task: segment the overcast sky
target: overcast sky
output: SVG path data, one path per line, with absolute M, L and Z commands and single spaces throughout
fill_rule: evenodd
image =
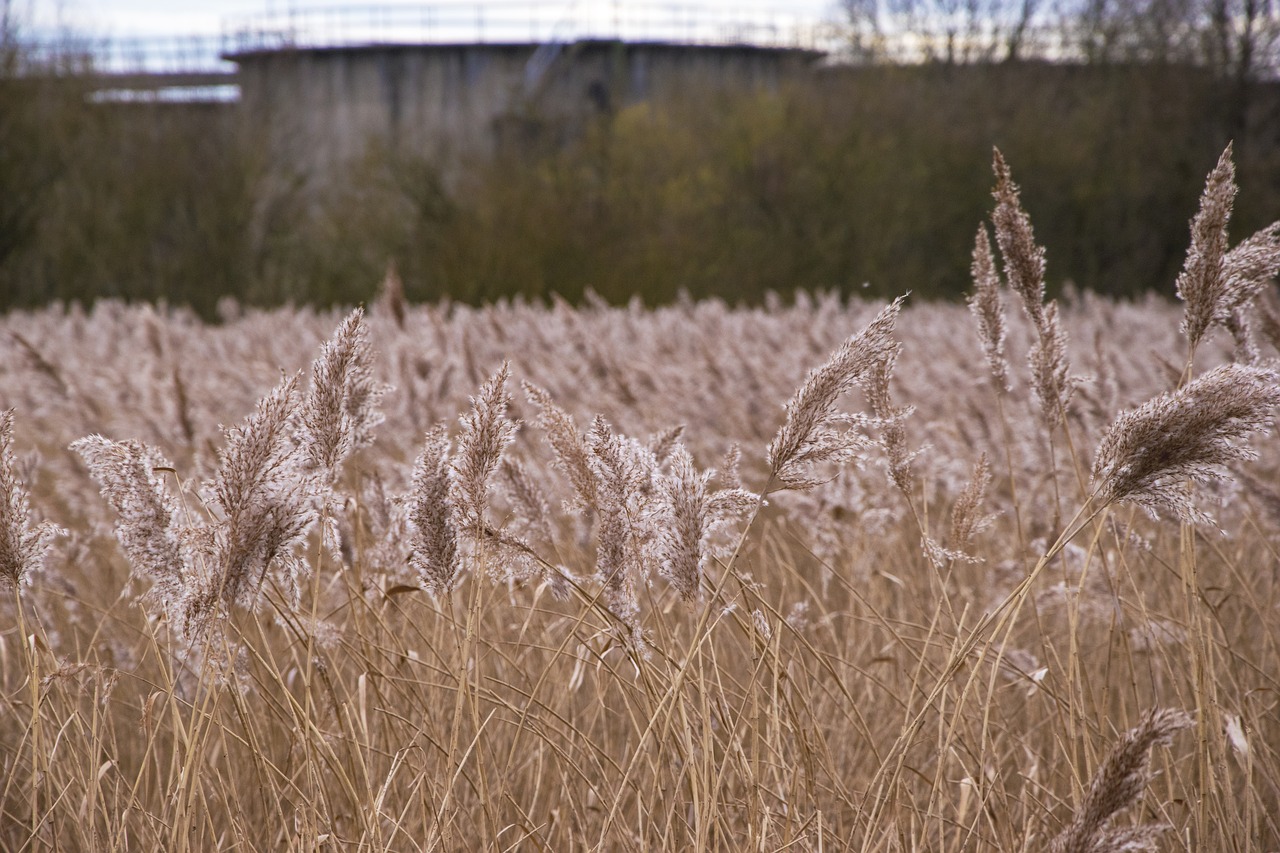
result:
M 66 28 L 85 34 L 118 37 L 160 35 L 218 34 L 227 16 L 275 13 L 343 5 L 335 0 L 204 0 L 198 3 L 179 0 L 9 0 L 29 28 L 42 32 Z M 816 19 L 829 12 L 835 0 L 705 0 L 639 0 L 640 4 L 655 7 L 666 5 L 684 5 L 734 10 L 771 9 L 812 15 Z M 628 0 L 557 0 L 543 3 L 531 2 L 527 5 L 568 12 L 576 6 L 580 9 L 587 6 L 609 9 L 617 2 L 626 8 Z M 483 0 L 450 0 L 433 4 L 419 0 L 352 0 L 348 6 L 484 5 Z M 508 6 L 511 0 L 498 0 Z

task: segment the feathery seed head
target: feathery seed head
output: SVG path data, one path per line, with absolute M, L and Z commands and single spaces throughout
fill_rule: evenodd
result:
M 874 365 L 868 373 L 864 388 L 867 401 L 880 426 L 880 442 L 886 453 L 890 482 L 909 499 L 914 490 L 916 479 L 912 464 L 921 451 L 907 448 L 905 421 L 915 410 L 911 407 L 900 407 L 893 404 L 890 391 L 890 383 L 897 356 L 896 350 Z
M 1119 853 L 1132 850 L 1154 850 L 1154 839 L 1167 827 L 1157 825 L 1113 829 L 1110 824 L 1114 816 L 1134 805 L 1151 779 L 1150 752 L 1155 745 L 1170 746 L 1174 732 L 1194 725 L 1192 718 L 1180 709 L 1153 709 L 1144 714 L 1138 726 L 1125 733 L 1111 751 L 1091 781 L 1090 788 L 1072 823 L 1050 843 L 1050 853 Z
M 297 377 L 290 377 L 261 400 L 241 426 L 230 428 L 217 473 L 209 485 L 212 504 L 220 514 L 216 528 L 215 585 L 225 605 L 252 605 L 275 559 L 302 539 L 315 518 L 312 499 L 316 496 L 314 482 L 299 473 L 299 451 L 288 427 L 295 414 Z
M 1028 355 L 1031 372 L 1032 391 L 1039 404 L 1041 417 L 1046 426 L 1051 428 L 1060 422 L 1072 397 L 1075 383 L 1069 376 L 1068 345 L 1067 333 L 1059 321 L 1057 301 L 1051 301 L 1042 308 L 1042 322 L 1037 339 Z
M 1228 144 L 1208 177 L 1201 197 L 1200 208 L 1191 223 L 1191 243 L 1182 271 L 1177 280 L 1177 296 L 1186 303 L 1181 327 L 1192 349 L 1198 344 L 1221 309 L 1226 282 L 1224 267 L 1228 239 L 1227 230 L 1237 189 L 1234 179 L 1235 172 L 1232 157 L 1232 145 Z
M 1215 321 L 1223 322 L 1249 305 L 1276 276 L 1280 268 L 1280 222 L 1276 222 L 1250 236 L 1228 252 L 1223 261 L 1223 287 L 1221 297 L 1215 311 Z
M 472 410 L 461 417 L 462 428 L 453 462 L 452 490 L 454 505 L 458 513 L 460 532 L 476 542 L 483 538 L 487 523 L 486 518 L 489 501 L 489 481 L 500 463 L 503 453 L 515 438 L 517 426 L 506 414 L 512 398 L 505 386 L 510 373 L 509 363 L 505 362 L 481 388 L 478 394 L 471 398 Z
M 1266 431 L 1272 426 L 1274 409 L 1280 404 L 1280 385 L 1274 372 L 1251 366 L 1229 364 L 1214 369 L 1180 389 L 1157 396 L 1133 410 L 1120 413 L 1100 441 L 1093 469 L 1094 497 L 1104 505 L 1131 501 L 1154 515 L 1158 509 L 1166 509 L 1184 521 L 1208 522 L 1209 518 L 1194 508 L 1184 486 L 1186 481 L 1205 482 L 1225 476 L 1225 465 L 1257 456 L 1244 442 L 1251 433 Z
M 1006 328 L 1004 310 L 999 289 L 1000 281 L 995 266 L 988 232 L 985 225 L 979 227 L 975 242 L 971 270 L 974 288 L 967 300 L 970 309 L 977 321 L 980 335 L 990 371 L 998 391 L 1004 392 L 1010 389 L 1007 360 L 1005 356 Z
M 440 424 L 427 433 L 422 452 L 416 460 L 411 493 L 408 497 L 409 515 L 413 528 L 410 562 L 425 588 L 437 597 L 446 597 L 457 585 L 461 572 L 449 485 L 451 468 L 449 461 L 450 442 L 445 424 Z
M 156 471 L 160 468 L 173 467 L 155 449 L 136 441 L 115 442 L 94 434 L 74 442 L 70 447 L 82 457 L 103 496 L 117 514 L 115 530 L 123 551 L 133 570 L 150 578 L 154 584 L 152 594 L 168 609 L 181 599 L 183 588 L 190 573 L 185 565 L 175 522 L 178 512 L 176 501 Z
M 980 453 L 974 464 L 969 482 L 953 504 L 948 542 L 948 548 L 954 552 L 964 553 L 968 551 L 975 535 L 990 526 L 993 520 L 992 516 L 984 514 L 982 509 L 992 478 L 992 473 L 986 453 Z
M 599 527 L 597 537 L 597 575 L 603 586 L 605 599 L 614 615 L 633 629 L 637 628 L 640 608 L 636 593 L 637 583 L 647 575 L 649 550 L 654 540 L 656 531 L 653 494 L 657 463 L 652 453 L 640 443 L 621 435 L 615 434 L 603 416 L 596 416 L 585 439 L 598 500 Z
M 831 479 L 816 475 L 815 466 L 826 464 L 842 465 L 854 460 L 871 442 L 860 430 L 871 424 L 870 418 L 835 414 L 835 407 L 840 397 L 855 386 L 871 379 L 874 368 L 895 356 L 901 346 L 893 339 L 894 326 L 905 297 L 899 297 L 876 316 L 867 327 L 844 342 L 832 355 L 826 364 L 811 371 L 803 384 L 786 406 L 786 419 L 769 445 L 767 455 L 774 490 L 811 488 Z M 839 424 L 846 425 L 845 429 L 834 428 Z
M 659 534 L 660 573 L 668 579 L 685 600 L 691 600 L 696 595 L 711 555 L 710 542 L 719 528 L 750 511 L 757 504 L 757 497 L 741 489 L 710 490 L 707 485 L 715 473 L 709 470 L 699 473 L 687 448 L 677 442 L 670 455 L 670 472 L 660 480 L 659 493 L 665 516 Z
M 1025 311 L 1037 329 L 1042 329 L 1045 319 L 1043 309 L 1045 293 L 1045 253 L 1043 248 L 1036 244 L 1030 218 L 1021 205 L 1019 186 L 1012 181 L 1011 172 L 1000 151 L 996 148 L 993 155 L 993 167 L 997 181 L 993 195 L 997 204 L 992 216 L 997 240 L 1004 262 L 1006 280 L 1010 288 L 1020 296 Z
M 546 390 L 526 381 L 521 384 L 529 401 L 539 409 L 539 414 L 533 422 L 547 433 L 547 439 L 556 458 L 557 464 L 568 476 L 576 494 L 575 509 L 594 509 L 597 505 L 596 482 L 590 461 L 590 452 L 571 415 L 555 404 Z
M 0 412 L 0 588 L 20 587 L 30 574 L 38 569 L 42 563 L 52 538 L 60 532 L 59 528 L 47 522 L 31 527 L 29 521 L 30 508 L 28 491 L 15 472 L 15 462 L 12 450 L 14 411 L 10 409 Z
M 368 342 L 362 309 L 357 308 L 342 321 L 329 341 L 322 345 L 320 356 L 313 362 L 311 388 L 298 412 L 299 432 L 298 442 L 302 449 L 308 466 L 333 477 L 342 463 L 354 451 L 373 442 L 373 429 L 385 419 L 375 405 L 388 389 L 374 381 L 372 371 L 373 352 Z

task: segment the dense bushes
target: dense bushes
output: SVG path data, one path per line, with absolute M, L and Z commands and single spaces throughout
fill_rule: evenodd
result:
M 566 149 L 509 151 L 483 167 L 444 179 L 434 163 L 373 149 L 344 175 L 308 176 L 268 159 L 258 134 L 239 123 L 232 107 L 86 105 L 81 97 L 63 97 L 64 110 L 0 110 L 0 135 L 24 141 L 0 159 L 0 188 L 26 191 L 27 219 L 0 219 L 0 291 L 7 306 L 110 295 L 188 303 L 209 315 L 222 294 L 262 303 L 359 301 L 374 292 L 389 259 L 397 260 L 410 297 L 480 301 L 516 293 L 577 299 L 589 288 L 616 302 L 637 293 L 657 303 L 681 292 L 755 300 L 768 290 L 821 287 L 882 294 L 956 295 L 966 284 L 972 225 L 988 206 L 990 146 L 997 144 L 1029 175 L 1024 193 L 1060 280 L 1119 295 L 1170 289 L 1187 241 L 1186 211 L 1194 205 L 1201 177 L 1239 123 L 1240 103 L 1231 84 L 1188 68 L 1139 66 L 1072 67 L 1024 64 L 823 69 L 779 92 L 688 97 L 684 102 L 629 106 L 584 129 Z M 1280 207 L 1279 101 L 1272 85 L 1247 91 L 1245 131 L 1234 136 L 1243 187 L 1236 223 L 1240 236 L 1270 221 Z M 41 181 L 28 181 L 27 151 L 41 151 Z M 15 103 L 24 93 L 10 83 L 2 96 Z

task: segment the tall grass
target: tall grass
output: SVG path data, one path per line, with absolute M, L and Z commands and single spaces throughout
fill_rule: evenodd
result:
M 0 320 L 0 395 L 12 412 L 0 420 L 0 576 L 3 580 L 0 845 L 13 850 L 372 849 L 1240 850 L 1280 845 L 1277 523 L 1275 419 L 1279 330 L 1268 283 L 1280 262 L 1270 231 L 1230 248 L 1227 155 L 1210 180 L 1179 290 L 1187 304 L 1045 297 L 1045 261 L 1007 164 L 997 156 L 993 247 L 982 230 L 975 249 L 973 309 L 925 303 L 862 304 L 820 294 L 752 310 L 706 301 L 659 308 L 403 305 L 394 280 L 368 314 L 227 309 L 226 323 L 209 327 L 183 311 L 104 304 L 11 314 Z M 1006 315 L 1007 289 L 1024 310 Z

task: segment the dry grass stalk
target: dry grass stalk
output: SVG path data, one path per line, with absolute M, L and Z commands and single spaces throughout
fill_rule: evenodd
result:
M 1090 788 L 1070 825 L 1050 843 L 1049 853 L 1120 853 L 1124 851 L 1153 850 L 1157 836 L 1169 827 L 1163 825 L 1146 825 L 1118 829 L 1111 826 L 1114 816 L 1134 805 L 1152 778 L 1150 766 L 1150 750 L 1157 745 L 1170 746 L 1175 732 L 1194 725 L 1192 718 L 1180 709 L 1154 709 L 1144 714 L 1139 725 L 1125 733 L 1111 751 L 1091 781 Z

